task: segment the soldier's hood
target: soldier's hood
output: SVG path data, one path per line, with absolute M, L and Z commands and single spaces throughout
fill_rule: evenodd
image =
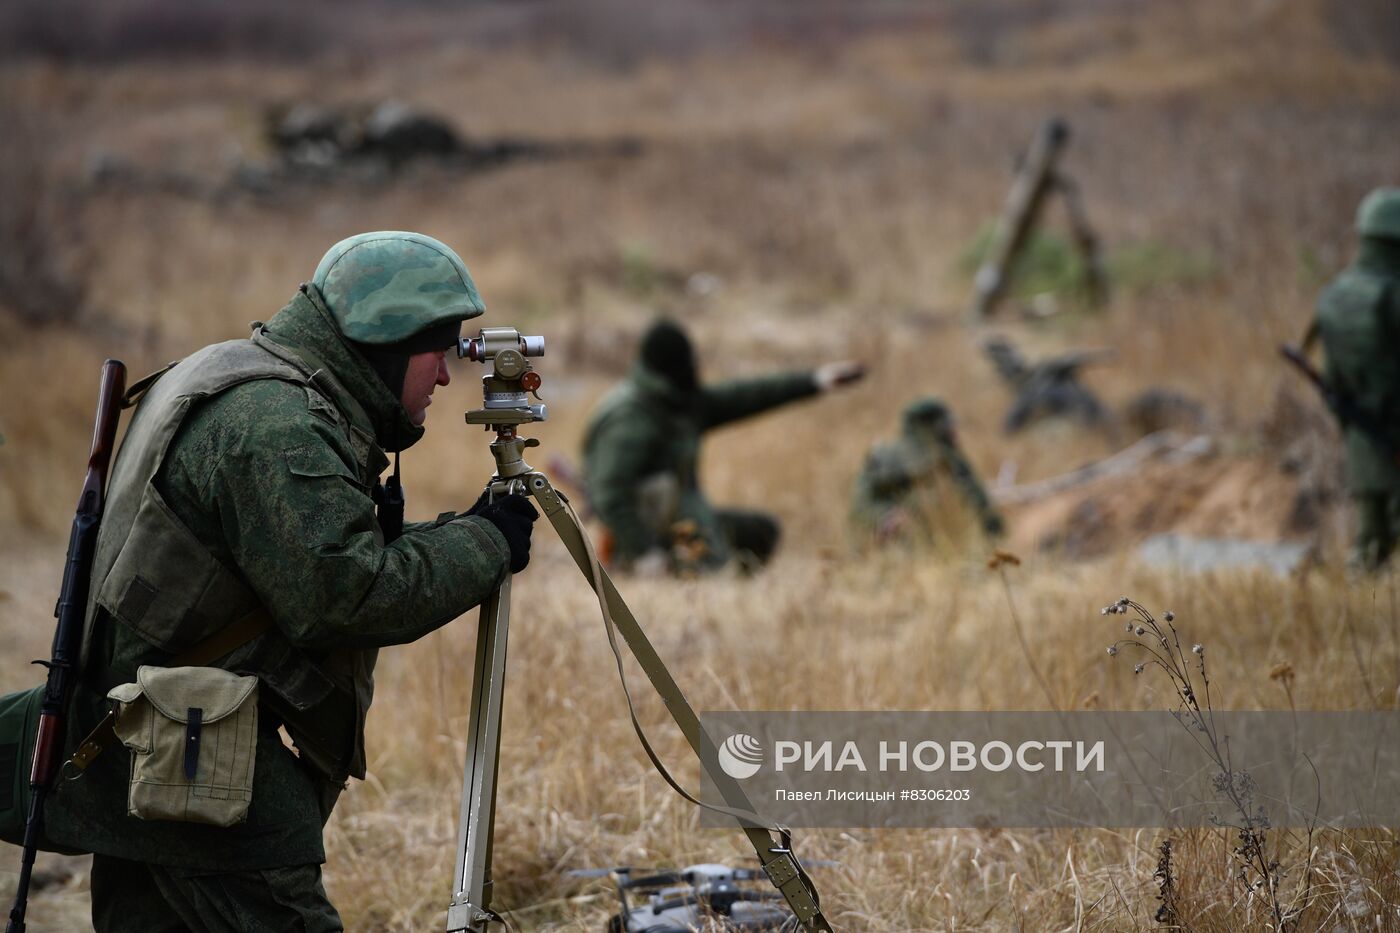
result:
M 356 352 L 334 325 L 334 321 L 313 287 L 305 287 L 267 324 L 266 334 L 278 343 L 295 352 L 314 368 L 325 368 L 339 387 L 356 404 L 346 404 L 346 399 L 332 399 L 349 417 L 356 418 L 356 406 L 370 422 L 361 426 L 373 434 L 379 446 L 388 451 L 401 451 L 413 445 L 423 436 L 424 429 L 412 422 L 400 399 L 391 392 L 362 355 Z

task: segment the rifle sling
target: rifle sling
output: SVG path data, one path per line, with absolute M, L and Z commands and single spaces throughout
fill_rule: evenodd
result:
M 272 627 L 272 619 L 263 607 L 258 607 L 169 661 L 167 667 L 205 666 L 262 635 Z M 117 713 L 110 710 L 89 735 L 82 740 L 62 769 L 68 780 L 76 777 L 86 770 L 116 739 L 114 728 Z
M 131 385 L 124 394 L 121 401 L 121 409 L 127 409 L 136 405 L 144 395 L 156 382 L 181 361 L 177 360 L 168 364 L 163 368 L 147 375 Z

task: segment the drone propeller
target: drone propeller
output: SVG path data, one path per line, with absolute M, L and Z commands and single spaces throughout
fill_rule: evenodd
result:
M 583 878 L 599 878 L 610 877 L 615 874 L 627 875 L 632 869 L 628 867 L 618 867 L 614 868 L 593 868 L 568 870 L 564 873 L 566 877 Z
M 619 886 L 629 890 L 643 888 L 651 888 L 684 884 L 688 882 L 683 872 L 675 870 L 656 870 L 652 874 L 635 877 L 628 877 L 619 881 Z

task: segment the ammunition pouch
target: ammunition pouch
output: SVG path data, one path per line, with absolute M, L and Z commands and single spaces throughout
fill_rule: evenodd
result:
M 251 800 L 257 741 L 257 677 L 235 675 L 218 668 L 141 666 L 135 682 L 116 686 L 107 695 L 117 703 L 115 734 L 132 754 L 127 813 L 139 819 L 191 822 L 226 827 L 245 821 Z

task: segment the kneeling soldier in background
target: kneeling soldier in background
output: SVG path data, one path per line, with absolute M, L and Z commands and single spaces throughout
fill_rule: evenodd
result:
M 856 362 L 829 363 L 815 370 L 776 374 L 706 386 L 699 383 L 697 362 L 690 340 L 678 324 L 661 319 L 644 334 L 637 363 L 625 381 L 605 396 L 591 417 L 584 439 L 584 472 L 592 508 L 607 527 L 610 558 L 622 566 L 641 573 L 716 569 L 735 559 L 749 569 L 766 563 L 776 549 L 781 529 L 777 518 L 759 511 L 713 508 L 701 489 L 698 475 L 701 435 L 710 429 L 859 380 L 865 369 Z
M 980 519 L 983 530 L 990 536 L 1001 535 L 1004 523 L 957 444 L 952 413 L 941 400 L 931 397 L 912 402 L 903 413 L 901 434 L 897 439 L 877 445 L 870 453 L 855 485 L 852 507 L 852 524 L 874 535 L 881 543 L 913 533 L 934 534 L 930 525 L 940 477 L 949 474 Z

